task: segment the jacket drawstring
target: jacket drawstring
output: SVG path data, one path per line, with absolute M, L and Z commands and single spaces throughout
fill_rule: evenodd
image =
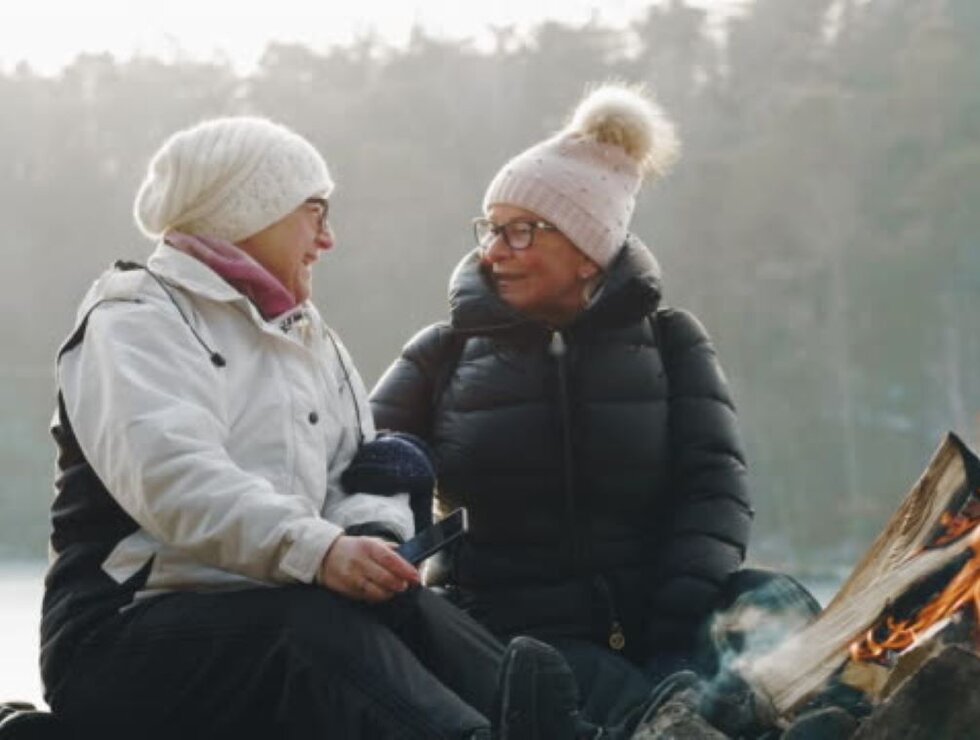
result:
M 208 354 L 210 360 L 215 367 L 222 368 L 227 364 L 223 355 L 208 345 L 188 318 L 184 311 L 176 300 L 171 290 L 158 274 L 146 266 L 135 262 L 123 260 L 117 260 L 114 264 L 114 268 L 121 271 L 143 270 L 155 281 L 176 309 L 181 318 L 199 344 Z

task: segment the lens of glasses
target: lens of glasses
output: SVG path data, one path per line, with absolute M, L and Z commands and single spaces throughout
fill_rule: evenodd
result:
M 308 198 L 305 202 L 319 208 L 320 227 L 322 231 L 326 232 L 330 228 L 329 221 L 329 201 L 324 198 L 314 197 L 316 198 Z
M 519 250 L 528 248 L 532 242 L 534 231 L 534 226 L 529 223 L 521 221 L 517 221 L 505 225 L 503 229 L 506 242 L 512 249 Z
M 495 228 L 493 223 L 486 219 L 476 219 L 473 223 L 475 240 L 480 247 L 485 248 L 489 247 L 495 237 Z
M 535 231 L 539 228 L 555 228 L 543 222 L 534 222 L 519 220 L 498 226 L 488 219 L 475 219 L 473 223 L 475 240 L 481 249 L 488 250 L 499 235 L 512 250 L 521 250 L 529 248 L 534 241 Z

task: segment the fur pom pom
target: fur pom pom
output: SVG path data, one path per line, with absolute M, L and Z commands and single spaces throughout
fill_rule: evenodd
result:
M 616 83 L 607 83 L 587 93 L 575 110 L 567 130 L 591 137 L 600 142 L 620 147 L 639 164 L 641 173 L 662 176 L 668 172 L 679 155 L 680 144 L 673 124 L 656 102 L 639 88 Z

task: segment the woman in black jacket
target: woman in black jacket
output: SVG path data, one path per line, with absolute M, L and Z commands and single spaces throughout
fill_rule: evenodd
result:
M 627 230 L 643 175 L 664 175 L 678 149 L 673 129 L 650 99 L 628 87 L 606 85 L 583 99 L 567 128 L 507 162 L 486 190 L 483 218 L 474 221 L 478 248 L 461 260 L 450 281 L 451 318 L 416 334 L 373 391 L 372 404 L 378 426 L 417 434 L 432 444 L 438 464 L 437 513 L 467 506 L 471 530 L 460 546 L 429 571 L 429 582 L 444 586 L 455 601 L 499 635 L 531 634 L 557 645 L 578 669 L 580 684 L 604 694 L 592 714 L 629 706 L 668 670 L 695 660 L 706 619 L 723 601 L 727 581 L 744 560 L 751 518 L 745 460 L 730 392 L 705 328 L 687 311 L 662 307 L 660 270 L 650 251 Z

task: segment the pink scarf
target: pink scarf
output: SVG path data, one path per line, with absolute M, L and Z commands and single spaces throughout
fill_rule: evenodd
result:
M 225 240 L 171 231 L 166 234 L 165 241 L 179 251 L 197 259 L 215 272 L 252 302 L 266 319 L 274 318 L 294 308 L 298 305 L 293 295 L 263 266 L 239 247 Z

